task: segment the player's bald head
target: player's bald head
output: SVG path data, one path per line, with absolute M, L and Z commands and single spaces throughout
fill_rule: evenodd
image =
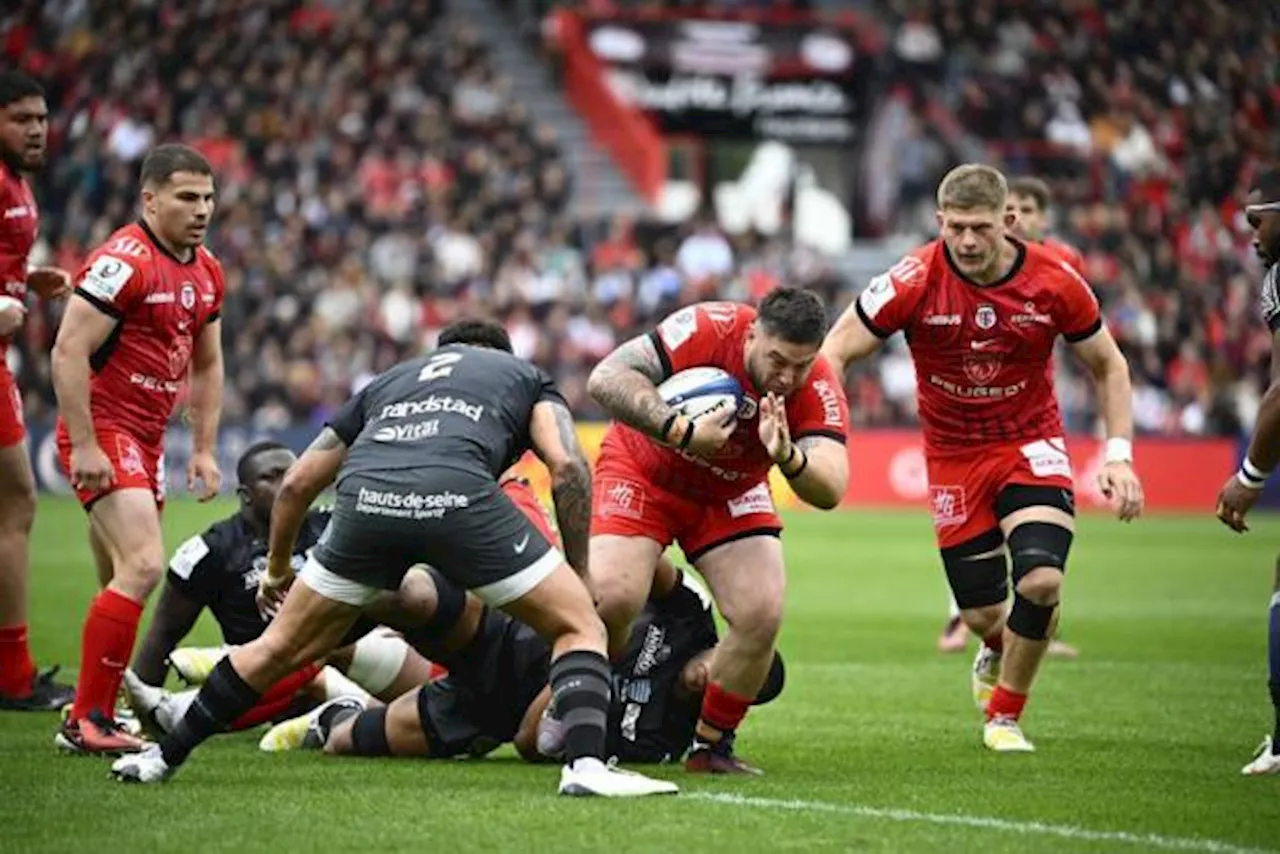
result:
M 213 170 L 207 159 L 195 149 L 181 144 L 164 144 L 152 149 L 143 160 L 140 175 L 140 184 L 145 189 L 155 190 L 169 183 L 177 173 L 186 173 L 213 177 Z
M 955 210 L 964 211 L 987 210 L 1003 212 L 1009 188 L 1004 175 L 993 167 L 983 164 L 964 164 L 953 169 L 944 177 L 937 191 L 937 206 L 940 211 Z

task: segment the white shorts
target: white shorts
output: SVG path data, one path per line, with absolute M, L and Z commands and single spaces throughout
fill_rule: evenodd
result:
M 299 573 L 298 578 L 316 593 L 328 599 L 356 607 L 361 608 L 368 604 L 383 591 L 379 588 L 363 584 L 338 575 L 330 571 L 316 560 L 312 555 L 308 554 L 305 565 Z
M 555 571 L 566 559 L 558 549 L 552 547 L 535 562 L 512 575 L 499 581 L 473 589 L 473 593 L 491 607 L 500 607 L 525 595 Z

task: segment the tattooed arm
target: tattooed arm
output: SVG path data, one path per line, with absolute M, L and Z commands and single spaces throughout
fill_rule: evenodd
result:
M 311 504 L 327 486 L 333 482 L 346 457 L 347 445 L 333 427 L 325 427 L 319 435 L 286 472 L 272 508 L 269 541 L 268 573 L 278 579 L 292 574 L 290 563 L 297 537 Z
M 674 410 L 661 399 L 656 386 L 666 378 L 666 372 L 653 339 L 648 335 L 641 335 L 618 347 L 596 366 L 588 379 L 588 392 L 610 416 L 661 441 L 668 441 L 668 436 L 681 436 L 687 426 L 682 415 L 678 424 L 669 423 Z M 668 427 L 668 435 L 663 435 L 664 425 Z
M 590 466 L 579 444 L 573 418 L 566 406 L 558 401 L 543 400 L 533 407 L 530 425 L 530 435 L 535 452 L 549 470 L 556 516 L 567 559 L 578 574 L 585 578 L 589 572 L 587 561 L 591 514 L 592 489 Z

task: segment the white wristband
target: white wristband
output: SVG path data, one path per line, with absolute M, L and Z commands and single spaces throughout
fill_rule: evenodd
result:
M 1243 460 L 1240 469 L 1237 473 L 1237 480 L 1248 489 L 1261 490 L 1265 485 L 1270 473 L 1262 470 L 1253 464 L 1246 456 Z
M 1121 462 L 1131 463 L 1133 459 L 1132 441 L 1124 438 L 1113 437 L 1106 440 L 1104 461 L 1108 463 Z
M 1265 481 L 1256 481 L 1250 478 L 1242 469 L 1236 473 L 1236 478 L 1239 483 L 1247 489 L 1255 491 L 1259 491 L 1263 489 L 1265 485 Z

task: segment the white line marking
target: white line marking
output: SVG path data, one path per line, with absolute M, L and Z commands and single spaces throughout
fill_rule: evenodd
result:
M 973 815 L 919 812 L 914 810 L 886 808 L 803 800 L 788 800 L 752 797 L 724 793 L 692 792 L 684 798 L 750 808 L 805 812 L 818 812 L 906 823 L 949 825 L 994 830 L 1027 835 L 1043 835 L 1076 840 L 1132 844 L 1167 850 L 1211 852 L 1215 854 L 1269 854 L 1265 849 L 1253 849 L 1211 839 L 1174 837 L 1118 831 L 1099 831 L 1076 826 L 1016 821 Z

